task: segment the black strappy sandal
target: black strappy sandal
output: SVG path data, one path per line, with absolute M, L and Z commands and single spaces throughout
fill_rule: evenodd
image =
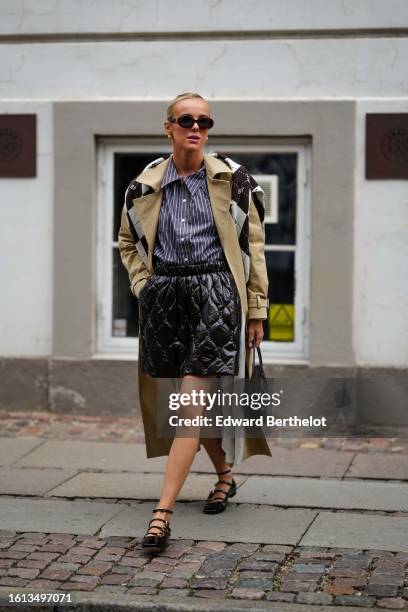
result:
M 153 518 L 149 523 L 148 530 L 144 536 L 142 542 L 142 548 L 147 551 L 152 552 L 161 552 L 167 545 L 171 532 L 169 521 L 161 518 Z M 171 514 L 174 512 L 169 509 L 156 508 L 151 512 L 166 512 Z M 165 524 L 163 526 L 151 525 L 152 521 L 160 521 Z M 156 533 L 151 532 L 152 528 L 160 530 Z
M 232 482 L 230 483 L 227 481 L 220 479 L 215 484 L 215 486 L 220 483 L 224 483 L 229 485 L 230 487 L 227 492 L 222 489 L 216 488 L 210 491 L 203 510 L 204 513 L 213 514 L 219 513 L 224 511 L 228 503 L 228 499 L 236 494 L 237 488 L 235 480 L 232 477 Z M 231 472 L 231 468 L 222 472 L 216 474 L 221 475 Z M 220 498 L 217 494 L 215 497 L 212 496 L 216 493 L 222 493 L 224 497 Z

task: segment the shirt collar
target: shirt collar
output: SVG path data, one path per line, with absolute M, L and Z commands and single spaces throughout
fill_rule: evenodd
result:
M 196 172 L 184 178 L 186 185 L 192 194 L 193 196 L 196 191 L 201 185 L 206 175 L 206 171 L 204 163 L 203 163 L 202 167 Z M 173 156 L 171 156 L 165 172 L 163 178 L 161 186 L 165 187 L 169 184 L 181 178 L 178 174 L 173 160 Z
M 168 163 L 162 180 L 161 187 L 165 187 L 170 183 L 179 179 L 175 165 L 173 161 L 173 157 L 171 156 Z

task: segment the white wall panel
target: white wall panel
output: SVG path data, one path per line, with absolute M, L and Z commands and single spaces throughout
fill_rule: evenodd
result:
M 52 133 L 52 107 L 50 103 L 25 102 L 21 101 L 0 102 L 0 113 L 37 113 L 37 178 L 0 178 L 0 269 L 1 291 L 0 342 L 0 355 L 4 357 L 11 356 L 44 356 L 51 353 L 52 313 L 53 226 L 53 166 Z
M 408 180 L 365 180 L 365 113 L 394 113 L 407 112 L 408 108 L 407 102 L 362 100 L 358 104 L 356 176 L 354 287 L 354 338 L 357 361 L 362 365 L 407 367 L 408 359 Z
M 5 44 L 1 45 L 0 74 L 0 98 L 71 99 L 108 98 L 167 99 L 182 91 L 197 90 L 207 96 L 220 98 L 341 97 L 391 97 L 408 95 L 406 62 L 408 55 L 408 38 L 399 38 L 333 39 L 251 41 L 228 41 L 80 42 Z
M 158 31 L 162 32 L 251 31 L 278 30 L 350 29 L 403 27 L 408 25 L 408 10 L 406 0 L 204 0 L 100 0 L 2 0 L 0 7 L 0 33 L 5 34 L 61 33 L 148 32 Z

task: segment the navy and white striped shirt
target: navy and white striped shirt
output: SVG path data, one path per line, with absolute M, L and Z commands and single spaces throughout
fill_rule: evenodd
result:
M 223 251 L 214 221 L 206 178 L 206 172 L 204 164 L 196 173 L 183 177 L 179 176 L 171 155 L 162 181 L 163 197 L 159 217 L 156 241 L 153 253 L 155 260 L 167 263 L 177 263 L 182 264 L 219 261 L 224 259 Z

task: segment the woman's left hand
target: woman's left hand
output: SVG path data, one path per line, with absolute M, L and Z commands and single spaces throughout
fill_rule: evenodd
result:
M 250 319 L 248 322 L 248 346 L 252 348 L 253 346 L 253 342 L 255 342 L 255 347 L 259 346 L 262 341 L 264 333 L 263 330 L 263 319 Z

